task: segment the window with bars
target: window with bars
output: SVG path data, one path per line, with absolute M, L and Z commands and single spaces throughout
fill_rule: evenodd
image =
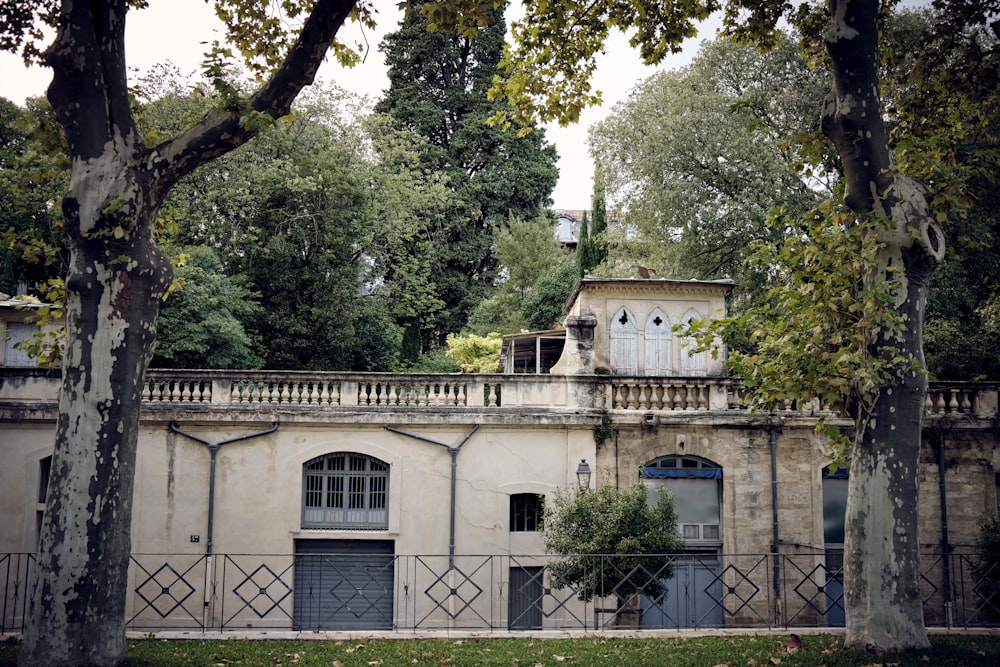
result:
M 304 463 L 302 528 L 366 530 L 384 530 L 388 528 L 388 497 L 389 465 L 383 461 L 367 455 L 354 453 L 332 453 Z
M 544 508 L 544 495 L 530 493 L 523 493 L 510 495 L 510 532 L 535 532 L 542 529 Z

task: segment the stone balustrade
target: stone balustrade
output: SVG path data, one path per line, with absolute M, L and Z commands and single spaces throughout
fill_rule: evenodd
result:
M 655 377 L 598 375 L 464 374 L 417 374 L 278 371 L 170 370 L 154 369 L 147 372 L 143 393 L 144 404 L 151 406 L 280 407 L 326 409 L 342 407 L 365 410 L 394 409 L 512 409 L 576 409 L 636 412 L 700 412 L 745 411 L 741 382 L 725 377 Z M 931 419 L 958 416 L 992 419 L 998 415 L 998 385 L 991 383 L 932 383 L 926 398 L 926 413 Z M 41 369 L 0 369 L 0 404 L 42 406 L 56 402 L 59 388 L 59 374 Z M 787 401 L 783 411 L 814 414 L 824 409 L 815 401 L 803 403 Z

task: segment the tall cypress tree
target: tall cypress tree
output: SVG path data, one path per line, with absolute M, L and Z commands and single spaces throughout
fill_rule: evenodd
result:
M 495 12 L 495 22 L 472 40 L 454 33 L 428 32 L 420 0 L 409 0 L 399 31 L 388 35 L 379 47 L 385 53 L 391 87 L 375 107 L 429 140 L 423 158 L 428 170 L 446 172 L 454 197 L 434 235 L 433 278 L 438 297 L 446 304 L 431 330 L 408 332 L 411 345 L 418 335 L 421 347 L 442 342 L 447 333 L 460 331 L 473 307 L 491 293 L 498 266 L 492 251 L 491 222 L 506 220 L 509 213 L 528 219 L 548 205 L 557 177 L 555 148 L 546 142 L 543 131 L 537 130 L 518 138 L 516 126 L 505 132 L 485 122 L 499 109 L 498 103 L 487 99 L 486 93 L 497 70 L 506 29 L 502 8 Z
M 584 210 L 578 234 L 578 240 L 575 253 L 577 272 L 579 278 L 583 278 L 595 265 L 593 258 L 593 242 L 591 237 L 587 212 Z
M 592 248 L 591 267 L 598 266 L 607 259 L 608 249 L 606 234 L 607 228 L 607 218 L 604 188 L 600 183 L 595 183 L 593 202 L 592 220 L 590 231 Z

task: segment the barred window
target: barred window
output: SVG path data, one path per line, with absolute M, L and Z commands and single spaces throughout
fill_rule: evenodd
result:
M 534 532 L 542 529 L 544 506 L 544 495 L 528 493 L 510 495 L 510 532 Z
M 352 453 L 332 453 L 304 463 L 303 503 L 302 528 L 315 528 L 365 530 L 384 530 L 388 528 L 388 493 L 389 467 L 387 463 L 368 455 Z

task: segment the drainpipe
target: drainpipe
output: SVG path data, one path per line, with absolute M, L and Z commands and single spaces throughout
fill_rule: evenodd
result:
M 479 429 L 479 425 L 474 425 L 472 429 L 466 434 L 459 444 L 455 446 L 424 436 L 407 432 L 391 426 L 384 426 L 386 430 L 415 439 L 432 444 L 444 447 L 448 450 L 451 456 L 451 480 L 450 503 L 449 550 L 449 569 L 454 569 L 455 553 L 456 511 L 457 456 L 461 448 Z
M 773 550 L 773 584 L 775 596 L 775 618 L 777 622 L 780 618 L 781 610 L 780 561 L 779 532 L 778 491 L 777 468 L 777 433 L 773 413 L 768 416 L 769 445 L 770 447 L 771 469 L 772 530 Z
M 210 575 L 212 571 L 213 555 L 214 502 L 217 455 L 219 449 L 224 445 L 267 435 L 276 431 L 279 427 L 279 423 L 276 419 L 270 429 L 240 436 L 214 443 L 179 428 L 176 422 L 172 421 L 169 425 L 169 430 L 205 445 L 208 449 L 210 454 L 210 469 L 208 515 L 206 542 L 205 592 L 203 616 L 203 628 L 208 626 L 208 610 L 211 602 L 210 585 Z
M 946 485 L 945 446 L 945 437 L 943 429 L 938 429 L 938 449 L 937 454 L 938 462 L 940 510 L 941 516 L 941 544 L 943 556 L 943 581 L 945 592 L 945 610 L 947 627 L 951 629 L 953 621 L 953 606 L 951 584 L 950 559 L 950 548 L 948 530 L 948 519 Z

